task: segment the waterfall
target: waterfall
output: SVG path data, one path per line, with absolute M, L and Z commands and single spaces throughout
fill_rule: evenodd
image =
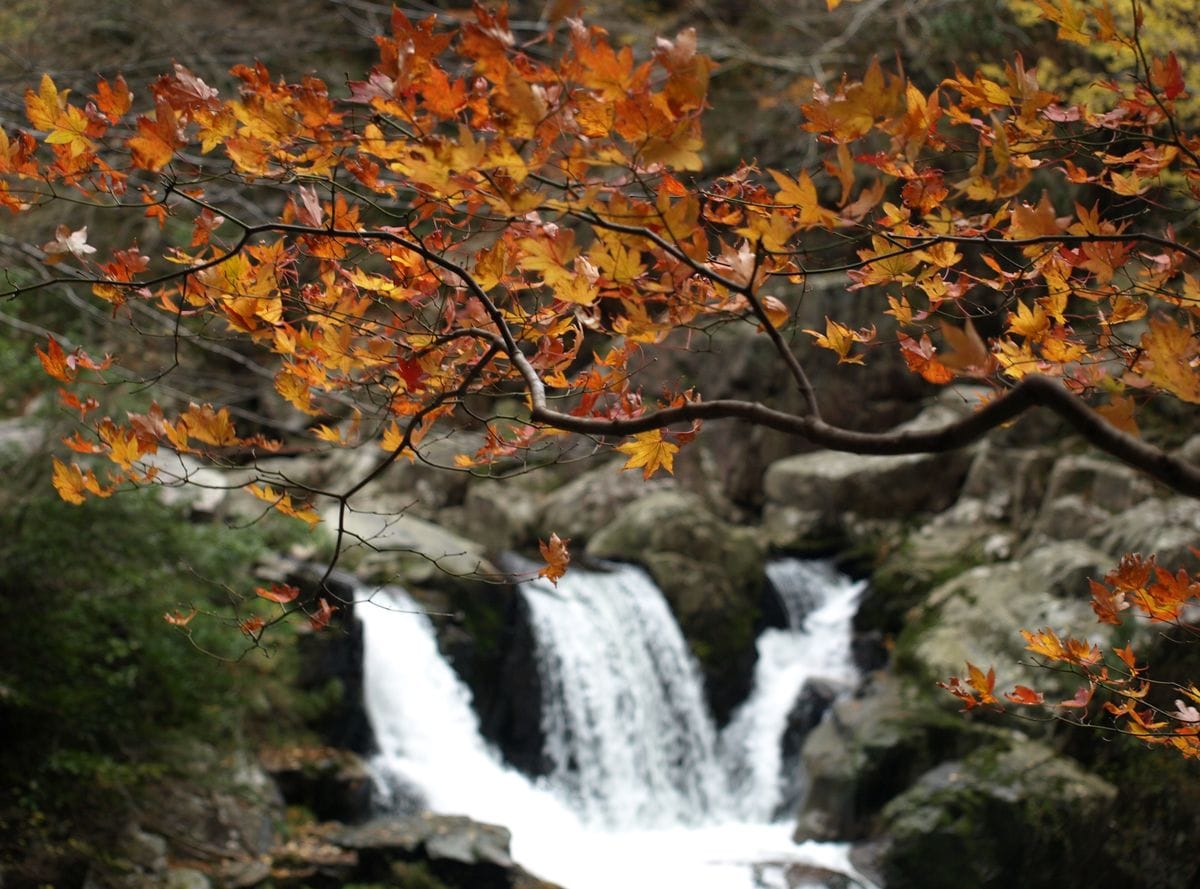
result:
M 790 713 L 808 682 L 820 679 L 843 691 L 850 690 L 857 675 L 851 659 L 851 621 L 864 584 L 852 582 L 826 563 L 784 559 L 767 564 L 768 577 L 788 614 L 789 629 L 766 629 L 757 640 L 758 655 L 752 694 L 736 713 L 721 738 L 738 813 L 749 820 L 767 820 L 774 817 L 784 791 L 781 742 Z
M 438 812 L 465 814 L 482 821 L 505 824 L 513 818 L 575 822 L 574 814 L 548 794 L 537 792 L 521 774 L 504 766 L 495 752 L 483 741 L 469 691 L 439 652 L 433 627 L 428 618 L 406 593 L 396 588 L 384 588 L 355 604 L 355 613 L 363 627 L 364 665 L 364 702 L 378 750 L 371 764 L 382 800 L 400 808 L 405 801 L 394 797 L 412 793 L 424 807 Z
M 543 727 L 547 754 L 553 766 L 548 780 L 587 822 L 611 826 L 658 826 L 696 823 L 726 812 L 727 794 L 717 754 L 715 731 L 706 707 L 701 677 L 661 592 L 640 568 L 615 565 L 610 573 L 570 571 L 555 588 L 543 580 L 522 584 L 522 592 L 531 610 L 543 696 Z
M 574 569 L 554 588 L 541 581 L 521 585 L 531 616 L 544 699 L 543 727 L 551 773 L 535 783 L 506 765 L 481 737 L 469 691 L 440 654 L 431 622 L 403 591 L 388 587 L 369 595 L 360 589 L 355 611 L 364 635 L 364 699 L 378 750 L 371 763 L 379 787 L 399 807 L 404 799 L 447 814 L 462 814 L 511 829 L 513 858 L 532 871 L 569 889 L 650 889 L 674 884 L 696 889 L 748 889 L 785 884 L 783 870 L 794 861 L 839 870 L 859 885 L 870 886 L 850 867 L 846 844 L 790 842 L 791 824 L 768 822 L 779 795 L 780 738 L 789 708 L 809 676 L 849 682 L 849 622 L 858 588 L 826 568 L 788 562 L 771 566 L 771 577 L 785 602 L 797 594 L 795 630 L 769 630 L 760 640 L 754 691 L 718 743 L 695 666 L 662 595 L 641 570 L 624 565 L 606 573 Z

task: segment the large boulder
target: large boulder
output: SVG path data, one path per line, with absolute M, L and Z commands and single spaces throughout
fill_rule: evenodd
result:
M 633 562 L 643 565 L 663 591 L 702 670 L 709 702 L 715 717 L 722 723 L 750 690 L 756 657 L 755 640 L 761 625 L 765 547 L 756 530 L 730 525 L 712 514 L 697 495 L 673 490 L 660 490 L 625 506 L 589 543 L 585 552 L 592 557 Z
M 942 584 L 929 595 L 899 637 L 894 654 L 897 667 L 930 682 L 961 674 L 967 661 L 983 666 L 995 664 L 1006 687 L 1017 682 L 1049 691 L 1068 691 L 1067 676 L 1028 665 L 1020 630 L 1050 627 L 1060 634 L 1096 638 L 1110 628 L 1099 625 L 1088 603 L 1088 578 L 1102 576 L 1112 560 L 1106 554 L 1080 542 L 1050 542 L 1018 560 L 975 567 Z
M 260 762 L 276 783 L 286 804 L 290 806 L 302 806 L 319 819 L 346 822 L 364 821 L 371 815 L 372 793 L 372 778 L 363 759 L 351 751 L 328 747 L 291 745 L 266 749 L 260 753 Z
M 1110 885 L 1112 862 L 1108 852 L 1116 788 L 1049 748 L 1014 732 L 1006 743 L 978 749 L 960 761 L 945 762 L 923 775 L 913 787 L 887 805 L 880 831 L 891 839 L 881 863 L 885 884 L 891 889 L 954 889 L 965 886 L 982 887 Z
M 1042 504 L 1033 526 L 1032 546 L 1046 539 L 1099 541 L 1100 533 L 1114 513 L 1124 512 L 1153 499 L 1154 487 L 1145 476 L 1122 464 L 1092 455 L 1071 455 L 1060 458 L 1051 471 Z
M 853 530 L 856 519 L 896 520 L 921 513 L 937 513 L 956 501 L 974 455 L 970 448 L 939 454 L 917 454 L 872 456 L 831 451 L 818 451 L 789 457 L 771 464 L 764 477 L 765 505 L 763 515 L 764 527 L 773 545 L 786 549 L 805 549 L 842 540 Z M 964 410 L 938 401 L 913 420 L 896 427 L 896 431 L 936 428 L 960 418 Z

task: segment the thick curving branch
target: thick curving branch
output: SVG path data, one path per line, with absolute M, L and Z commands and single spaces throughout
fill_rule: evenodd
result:
M 866 455 L 894 455 L 943 452 L 967 446 L 1035 407 L 1048 409 L 1068 422 L 1091 444 L 1181 494 L 1200 497 L 1200 467 L 1117 429 L 1053 378 L 1031 374 L 1006 393 L 969 416 L 935 429 L 870 433 L 844 429 L 810 416 L 798 416 L 769 408 L 757 402 L 734 400 L 696 402 L 652 412 L 630 419 L 579 418 L 547 408 L 543 387 L 530 387 L 533 404 L 531 420 L 562 430 L 593 435 L 626 435 L 698 420 L 735 419 L 793 434 L 827 449 Z

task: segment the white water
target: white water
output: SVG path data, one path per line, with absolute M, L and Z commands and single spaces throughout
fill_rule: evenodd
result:
M 355 607 L 364 631 L 364 695 L 379 751 L 372 764 L 383 785 L 404 784 L 420 792 L 430 810 L 506 825 L 513 832 L 512 856 L 531 872 L 571 889 L 656 889 L 670 885 L 697 889 L 749 889 L 783 884 L 782 869 L 792 861 L 853 873 L 845 844 L 791 843 L 791 824 L 768 822 L 770 787 L 778 787 L 779 735 L 792 700 L 780 705 L 789 686 L 793 698 L 807 676 L 852 677 L 848 653 L 852 595 L 840 581 L 819 594 L 844 603 L 845 620 L 837 624 L 838 608 L 821 606 L 807 618 L 803 632 L 769 631 L 785 637 L 803 635 L 820 644 L 822 666 L 802 671 L 781 652 L 759 668 L 755 693 L 737 717 L 750 727 L 735 759 L 752 765 L 753 780 L 735 800 L 723 778 L 731 764 L 719 762 L 715 733 L 705 708 L 699 676 L 660 593 L 638 569 L 623 567 L 606 574 L 573 569 L 556 589 L 530 583 L 522 589 L 532 613 L 546 708 L 542 719 L 553 773 L 536 785 L 504 764 L 481 738 L 468 691 L 438 652 L 432 626 L 403 592 L 388 588 Z M 810 653 L 793 646 L 792 657 L 806 661 Z M 826 646 L 836 635 L 846 641 Z
M 590 825 L 610 827 L 664 827 L 701 822 L 727 809 L 727 790 L 716 750 L 716 732 L 707 711 L 699 675 L 662 594 L 640 569 L 625 565 L 609 573 L 570 571 L 555 588 L 543 580 L 522 585 L 537 645 L 544 710 L 542 720 L 546 752 L 553 764 L 548 782 Z
M 864 585 L 837 573 L 826 563 L 787 559 L 768 563 L 767 573 L 787 610 L 789 629 L 768 628 L 759 636 L 753 691 L 721 734 L 737 813 L 746 820 L 769 821 L 781 801 L 783 786 L 781 740 L 790 712 L 806 682 L 813 678 L 827 681 L 844 692 L 852 689 L 857 674 L 850 655 L 851 622 Z

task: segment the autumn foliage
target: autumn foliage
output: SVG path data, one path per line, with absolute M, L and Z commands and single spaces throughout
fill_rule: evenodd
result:
M 993 74 L 962 72 L 926 89 L 881 64 L 815 89 L 801 110 L 824 159 L 816 169 L 761 169 L 751 162 L 716 178 L 705 177 L 701 120 L 711 68 L 691 30 L 658 42 L 647 55 L 615 46 L 603 29 L 571 20 L 522 46 L 500 12 L 481 8 L 455 29 L 393 13 L 390 33 L 377 38 L 379 62 L 363 79 L 333 87 L 311 76 L 288 84 L 258 64 L 235 66 L 236 94 L 224 96 L 181 65 L 135 91 L 119 76 L 78 97 L 46 77 L 24 97 L 29 130 L 0 134 L 0 204 L 19 214 L 67 199 L 145 218 L 159 236 L 147 253 L 135 242 L 94 246 L 86 227 L 58 224 L 37 241 L 45 274 L 0 293 L 15 298 L 57 283 L 83 287 L 118 317 L 141 305 L 169 320 L 178 338 L 234 339 L 272 365 L 277 398 L 308 419 L 311 448 L 378 446 L 377 467 L 339 491 L 306 490 L 266 476 L 245 487 L 268 508 L 316 525 L 321 501 L 343 504 L 395 460 L 410 458 L 436 426 L 476 422 L 487 431 L 484 446 L 457 458 L 456 469 L 487 474 L 503 459 L 544 460 L 564 433 L 580 433 L 627 456 L 627 469 L 667 473 L 706 420 L 731 419 L 793 433 L 823 447 L 879 455 L 959 448 L 1036 406 L 1057 412 L 1097 446 L 1181 492 L 1200 495 L 1200 471 L 1140 436 L 1139 408 L 1160 395 L 1200 405 L 1200 251 L 1187 227 L 1200 193 L 1200 136 L 1187 131 L 1175 109 L 1190 93 L 1176 55 L 1151 56 L 1098 5 L 1038 0 L 1064 41 L 1105 42 L 1132 60 L 1124 75 L 1097 81 L 1083 104 L 1041 87 L 1033 60 L 1010 58 Z M 226 405 L 158 406 L 116 418 L 104 416 L 93 384 L 119 380 L 119 364 L 49 339 L 37 353 L 80 429 L 63 443 L 78 456 L 53 458 L 54 486 L 71 503 L 131 486 L 188 482 L 163 454 L 184 454 L 217 465 L 244 464 L 285 444 L 254 429 L 239 429 Z M 815 349 L 851 366 L 896 349 L 909 370 L 934 386 L 967 379 L 993 393 L 973 416 L 937 430 L 869 434 L 828 424 L 806 368 Z M 691 390 L 641 392 L 635 372 L 656 348 L 728 322 L 752 325 L 804 399 L 801 413 Z M 1182 686 L 1174 711 L 1146 703 L 1148 681 L 1131 648 L 1106 652 L 1046 629 L 1027 634 L 1031 654 L 1080 673 L 1085 691 L 1058 707 L 1083 711 L 1103 688 L 1106 711 L 1129 731 L 1198 755 L 1200 691 Z M 1097 615 L 1111 624 L 1135 612 L 1152 621 L 1181 623 L 1198 589 L 1195 579 L 1133 556 L 1092 588 Z M 828 317 L 821 329 L 796 330 L 797 305 L 811 276 L 836 272 L 875 306 L 876 323 L 859 328 Z M 1043 705 L 1042 695 L 1022 685 L 998 697 L 994 672 L 975 668 L 946 685 L 969 706 Z M 276 586 L 257 595 L 323 625 L 333 606 Z M 566 543 L 551 535 L 542 549 L 552 581 L 567 568 Z M 520 394 L 522 407 L 485 416 L 469 404 Z

